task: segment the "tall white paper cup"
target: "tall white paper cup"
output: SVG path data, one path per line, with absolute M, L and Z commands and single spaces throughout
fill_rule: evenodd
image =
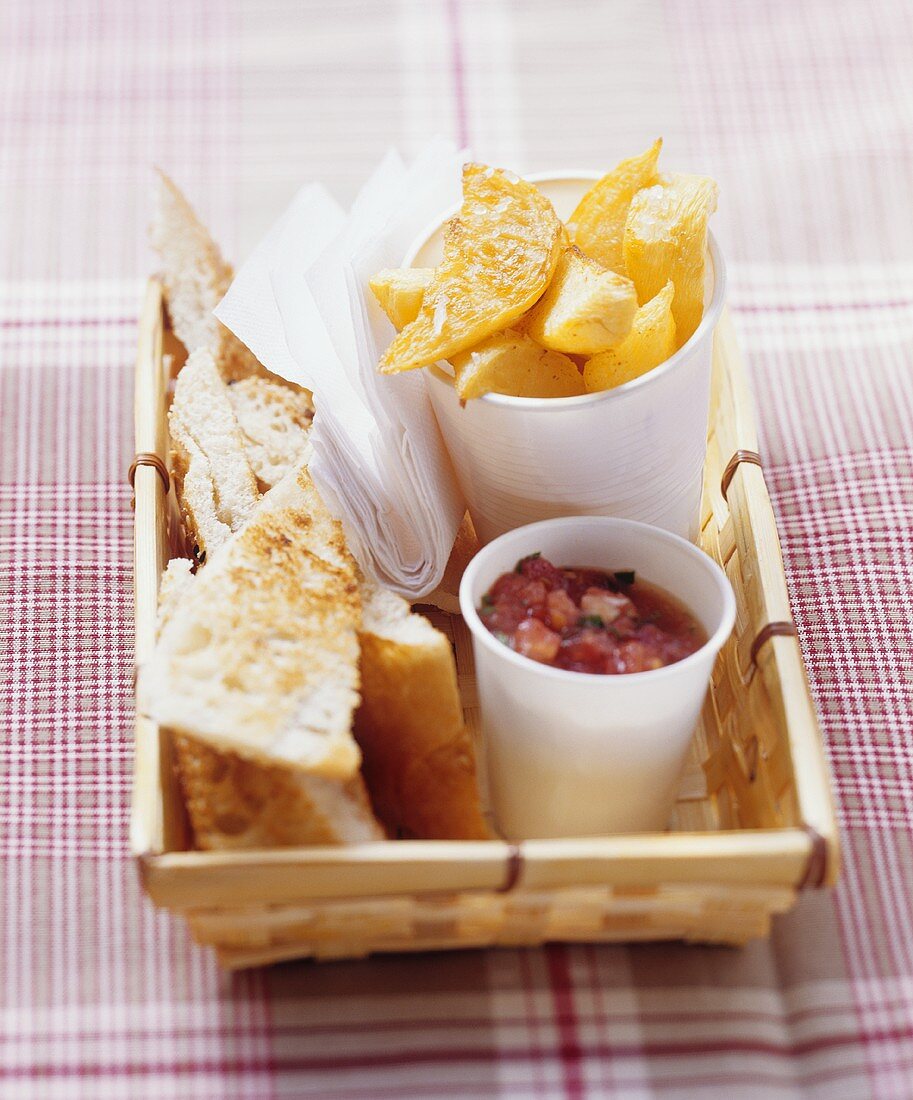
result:
M 688 342 L 660 367 L 614 390 L 574 398 L 532 399 L 490 394 L 461 406 L 449 375 L 438 365 L 425 372 L 433 407 L 479 537 L 484 543 L 517 526 L 554 516 L 588 514 L 612 515 L 647 522 L 694 540 L 698 533 L 702 472 L 706 448 L 713 333 L 724 302 L 725 274 L 722 258 L 711 235 L 707 304 L 702 322 Z M 529 176 L 553 202 L 560 217 L 566 218 L 599 173 Z M 405 259 L 408 266 L 434 266 L 441 260 L 444 218 L 419 238 Z
M 510 840 L 662 830 L 667 825 L 681 772 L 717 654 L 731 632 L 735 617 L 735 600 L 729 581 L 715 562 L 687 541 L 660 529 L 627 520 L 588 516 L 549 520 L 508 532 L 480 550 L 463 575 L 460 592 L 461 612 L 472 633 L 486 759 L 493 809 L 499 828 Z M 705 629 L 708 639 L 702 648 L 682 661 L 656 670 L 624 675 L 585 674 L 553 668 L 519 655 L 489 633 L 477 612 L 482 596 L 502 573 L 512 570 L 520 558 L 537 551 L 558 566 L 591 566 L 613 571 L 635 569 L 638 577 L 659 585 L 683 601 Z

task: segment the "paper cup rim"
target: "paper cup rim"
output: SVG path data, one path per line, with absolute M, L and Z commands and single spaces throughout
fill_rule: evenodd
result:
M 558 408 L 571 409 L 620 399 L 635 390 L 648 387 L 673 371 L 692 354 L 697 344 L 710 337 L 719 320 L 725 300 L 727 277 L 725 263 L 713 233 L 708 231 L 708 248 L 713 266 L 714 282 L 710 303 L 705 310 L 698 328 L 676 352 L 657 367 L 619 386 L 607 390 L 572 397 L 532 398 L 489 393 L 473 400 L 489 404 L 532 411 L 546 411 Z M 605 174 L 592 170 L 532 173 L 522 177 L 531 183 L 562 182 L 591 182 L 599 179 Z M 460 209 L 458 204 L 430 223 L 409 248 L 403 262 L 403 267 L 412 267 L 417 255 L 430 239 Z M 427 368 L 428 375 L 437 383 L 453 388 L 453 379 L 435 363 Z
M 498 657 L 523 670 L 565 683 L 601 683 L 610 691 L 609 684 L 646 684 L 679 675 L 704 659 L 710 653 L 716 656 L 733 630 L 736 616 L 736 603 L 731 584 L 719 564 L 688 540 L 664 529 L 643 522 L 610 516 L 585 515 L 559 517 L 540 521 L 510 530 L 485 545 L 472 559 L 463 574 L 459 592 L 460 611 L 475 640 Z M 471 591 L 472 585 L 491 554 L 505 541 L 516 537 L 521 532 L 534 543 L 537 532 L 558 527 L 595 526 L 611 529 L 625 529 L 639 533 L 645 538 L 669 544 L 690 556 L 713 577 L 722 595 L 723 605 L 718 626 L 699 649 L 681 660 L 660 668 L 633 673 L 611 674 L 589 673 L 557 668 L 523 656 L 495 638 L 479 617 Z M 688 607 L 689 612 L 695 615 L 695 609 Z

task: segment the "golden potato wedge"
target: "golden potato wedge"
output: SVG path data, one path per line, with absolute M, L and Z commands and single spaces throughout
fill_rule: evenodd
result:
M 623 161 L 591 187 L 578 204 L 567 223 L 567 228 L 572 241 L 587 255 L 619 274 L 626 274 L 623 257 L 623 238 L 629 207 L 636 192 L 657 182 L 657 164 L 662 142 L 661 137 L 643 154 Z
M 443 260 L 425 292 L 419 314 L 394 340 L 380 360 L 380 373 L 392 373 L 420 367 L 469 349 L 487 337 L 510 326 L 538 300 L 550 282 L 559 258 L 563 228 L 549 200 L 533 185 L 505 171 L 467 163 L 463 175 L 463 203 L 458 217 L 449 223 L 445 236 Z
M 434 276 L 434 270 L 430 268 L 399 268 L 395 269 L 383 269 L 369 281 L 370 288 L 381 307 L 398 332 L 407 324 L 415 320 L 420 311 L 424 295 Z
M 588 359 L 584 367 L 584 381 L 588 393 L 616 387 L 653 369 L 672 355 L 676 349 L 675 323 L 672 311 L 674 288 L 671 280 L 656 296 L 637 310 L 630 333 L 619 345 Z
M 463 401 L 494 392 L 521 397 L 561 397 L 582 395 L 585 391 L 583 379 L 575 363 L 563 354 L 545 349 L 521 332 L 509 330 L 491 337 L 476 348 L 452 357 L 457 392 Z
M 562 252 L 555 275 L 546 292 L 522 322 L 521 328 L 541 345 L 552 350 L 575 354 L 592 355 L 612 347 L 623 339 L 630 329 L 637 306 L 636 290 L 633 283 L 586 256 L 574 245 Z
M 636 286 L 639 302 L 644 303 L 654 298 L 670 279 L 674 285 L 673 315 L 675 320 L 678 346 L 684 344 L 696 330 L 703 316 L 705 269 L 709 219 L 717 205 L 718 185 L 711 179 L 697 175 L 672 174 L 657 184 L 637 193 L 631 203 L 625 230 L 623 248 L 626 270 Z

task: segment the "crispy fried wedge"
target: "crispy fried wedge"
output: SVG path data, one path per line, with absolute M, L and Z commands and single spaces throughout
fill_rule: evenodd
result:
M 626 269 L 637 289 L 638 298 L 643 304 L 655 297 L 670 279 L 674 285 L 673 315 L 675 320 L 678 346 L 684 344 L 698 327 L 703 314 L 705 270 L 709 218 L 717 205 L 718 185 L 711 179 L 697 175 L 672 174 L 657 184 L 641 191 L 632 200 L 625 230 L 623 250 Z
M 523 330 L 542 346 L 557 351 L 574 354 L 592 355 L 612 347 L 624 338 L 630 329 L 637 306 L 637 296 L 633 282 L 586 256 L 574 245 L 563 251 L 554 277 L 546 292 L 522 323 Z
M 420 313 L 393 341 L 379 363 L 380 373 L 394 373 L 423 366 L 472 348 L 487 337 L 513 324 L 537 301 L 551 281 L 559 256 L 562 226 L 549 201 L 535 186 L 503 171 L 467 163 L 463 176 L 464 199 L 459 216 L 448 224 L 445 236 L 444 257 L 424 295 Z
M 584 195 L 568 221 L 567 226 L 571 239 L 586 254 L 619 274 L 625 274 L 623 255 L 623 238 L 629 206 L 636 192 L 657 182 L 657 163 L 663 140 L 658 139 L 644 154 L 623 161 L 612 171 L 603 177 Z
M 584 368 L 584 380 L 588 393 L 617 387 L 653 369 L 672 355 L 676 349 L 675 324 L 672 312 L 674 286 L 669 282 L 656 296 L 637 310 L 630 333 L 618 346 L 588 359 Z
M 369 285 L 376 299 L 395 328 L 399 331 L 416 319 L 420 311 L 424 295 L 434 276 L 434 270 L 430 268 L 399 268 L 382 270 L 370 280 Z
M 463 401 L 493 392 L 522 397 L 560 397 L 581 395 L 585 390 L 582 377 L 575 363 L 563 354 L 545 349 L 523 333 L 509 330 L 490 338 L 471 351 L 453 357 L 457 392 Z

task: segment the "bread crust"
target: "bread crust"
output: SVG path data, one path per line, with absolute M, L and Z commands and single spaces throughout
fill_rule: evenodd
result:
M 408 622 L 373 625 L 369 612 L 360 632 L 362 703 L 355 717 L 354 733 L 362 751 L 364 774 L 377 815 L 392 834 L 427 839 L 488 839 L 492 835 L 481 811 L 474 748 L 462 714 L 453 654 L 448 638 L 426 621 L 411 613 L 402 600 Z M 372 597 L 369 590 L 365 603 L 370 611 Z

